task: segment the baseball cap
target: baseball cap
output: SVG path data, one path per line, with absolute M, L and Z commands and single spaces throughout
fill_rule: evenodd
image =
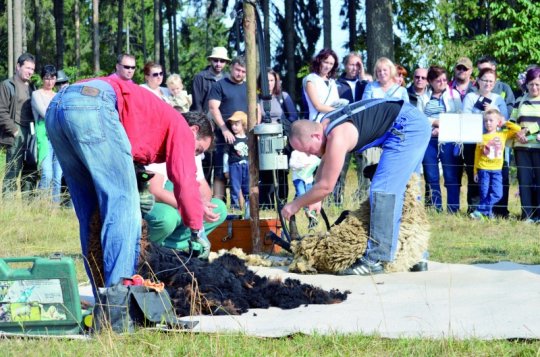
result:
M 245 112 L 241 111 L 236 111 L 226 120 L 231 121 L 242 121 L 242 122 L 244 126 L 247 125 L 247 115 Z
M 467 57 L 460 57 L 457 61 L 457 62 L 455 66 L 456 67 L 460 65 L 462 65 L 469 69 L 473 68 L 473 65 L 471 60 Z

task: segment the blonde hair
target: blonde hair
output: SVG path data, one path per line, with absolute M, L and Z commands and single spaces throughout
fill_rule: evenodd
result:
M 483 115 L 483 119 L 484 119 L 489 115 L 493 115 L 497 117 L 499 121 L 500 122 L 504 122 L 505 118 L 504 117 L 498 109 L 494 108 L 489 108 L 491 109 L 486 110 Z
M 376 62 L 374 66 L 374 69 L 375 79 L 378 80 L 377 72 L 377 68 L 380 68 L 384 66 L 388 66 L 390 70 L 390 78 L 395 78 L 397 75 L 397 69 L 394 63 L 389 59 L 385 57 L 380 57 Z
M 166 83 L 167 86 L 176 84 L 177 85 L 183 85 L 182 80 L 179 74 L 172 74 L 167 78 Z

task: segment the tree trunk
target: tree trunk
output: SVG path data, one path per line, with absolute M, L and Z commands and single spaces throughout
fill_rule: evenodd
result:
M 262 0 L 261 3 L 263 14 L 263 30 L 265 45 L 264 50 L 265 60 L 268 67 L 270 67 L 271 60 L 270 51 L 271 51 L 270 46 L 270 0 Z M 265 69 L 261 69 L 261 73 L 264 73 Z
M 8 30 L 8 77 L 11 78 L 14 73 L 15 54 L 14 53 L 14 33 L 13 22 L 14 24 L 13 17 L 13 4 L 12 0 L 7 0 L 7 8 Z
M 92 0 L 93 8 L 93 16 L 92 20 L 93 24 L 93 51 L 94 69 L 94 73 L 97 74 L 100 70 L 100 48 L 99 25 L 99 0 Z
M 160 63 L 160 34 L 161 30 L 160 25 L 160 7 L 161 1 L 159 0 L 154 0 L 154 62 L 159 63 Z
M 40 44 L 41 26 L 41 20 L 40 11 L 41 7 L 40 0 L 34 0 L 33 10 L 34 26 L 33 40 L 34 44 L 34 54 L 36 59 L 36 63 L 41 63 L 41 48 Z
M 295 45 L 294 22 L 294 0 L 285 0 L 285 28 L 284 45 L 284 49 L 286 56 L 286 85 L 287 91 L 292 98 L 296 98 L 295 82 L 296 78 L 295 65 Z
M 349 51 L 359 51 L 358 44 L 357 23 L 357 6 L 355 0 L 348 0 L 347 7 L 348 5 L 349 33 Z
M 56 67 L 61 68 L 63 67 L 65 47 L 64 44 L 63 27 L 64 29 L 64 16 L 63 12 L 64 8 L 64 0 L 54 0 L 53 5 L 53 9 L 55 21 L 56 37 Z
M 14 57 L 15 61 L 23 53 L 22 36 L 22 6 L 20 1 L 16 0 L 13 4 L 13 26 L 14 32 L 13 30 L 14 40 Z
M 179 67 L 178 46 L 178 38 L 177 17 L 176 15 L 177 11 L 177 4 L 174 0 L 173 5 L 173 17 L 172 15 L 173 23 L 172 31 L 173 35 L 173 48 L 174 60 L 170 70 L 172 72 L 179 73 Z
M 21 33 L 22 49 L 22 53 L 28 52 L 27 51 L 27 46 L 26 25 L 26 1 L 21 1 Z
M 324 48 L 326 48 L 331 49 L 332 47 L 331 28 L 332 30 L 331 21 L 331 1 L 329 0 L 322 0 L 323 4 L 323 36 Z
M 146 41 L 145 22 L 145 0 L 141 0 L 141 10 L 140 14 L 141 18 L 141 22 L 142 42 L 143 62 L 143 63 L 146 62 L 147 56 L 147 45 Z
M 394 61 L 393 33 L 392 14 L 392 0 L 366 0 L 366 19 L 367 41 L 368 64 L 367 68 L 372 69 L 377 59 L 384 56 Z
M 174 60 L 174 51 L 173 34 L 174 30 L 173 25 L 173 17 L 174 17 L 172 9 L 172 1 L 168 0 L 165 3 L 166 9 L 165 14 L 166 20 L 168 24 L 169 30 L 167 39 L 169 44 L 168 52 L 169 68 L 172 74 L 173 69 L 172 71 Z
M 159 61 L 156 62 L 160 63 L 164 72 L 165 73 L 166 73 L 168 69 L 166 65 L 165 58 L 165 44 L 163 32 L 163 12 L 161 11 L 162 5 L 162 0 L 160 0 L 159 3 L 160 4 L 159 9 L 159 25 L 158 29 L 159 29 L 158 33 L 159 37 Z
M 262 251 L 262 244 L 259 227 L 259 192 L 258 185 L 259 177 L 257 147 L 257 139 L 253 133 L 253 129 L 257 121 L 256 117 L 257 105 L 257 58 L 256 35 L 256 28 L 255 7 L 245 1 L 243 6 L 244 12 L 243 24 L 246 48 L 246 82 L 247 86 L 248 118 L 249 172 L 250 184 L 249 195 L 251 236 L 253 245 L 253 252 L 257 253 Z
M 123 52 L 123 28 L 124 4 L 124 0 L 118 0 L 118 12 L 117 23 L 118 21 L 117 28 L 118 26 L 117 33 L 116 44 L 117 50 L 117 54 L 119 54 Z
M 75 30 L 75 58 L 76 66 L 79 71 L 80 68 L 81 53 L 80 44 L 80 13 L 79 0 L 75 0 L 74 4 Z

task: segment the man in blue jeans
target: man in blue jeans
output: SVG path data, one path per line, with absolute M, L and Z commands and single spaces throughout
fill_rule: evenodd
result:
M 209 121 L 205 131 L 201 126 L 189 126 L 180 113 L 140 86 L 116 76 L 108 76 L 74 84 L 62 90 L 53 98 L 46 115 L 46 126 L 49 138 L 61 164 L 71 195 L 80 226 L 80 240 L 86 268 L 94 289 L 102 286 L 109 287 L 134 274 L 141 234 L 141 214 L 134 166 L 134 162 L 143 165 L 153 163 L 166 162 L 168 176 L 174 186 L 174 196 L 178 203 L 178 209 L 186 226 L 190 228 L 193 240 L 203 238 L 203 206 L 199 193 L 196 172 L 195 155 L 203 152 L 209 148 L 213 140 L 212 126 Z M 95 264 L 89 254 L 95 226 L 92 221 L 95 214 L 99 217 L 101 229 L 99 233 L 102 252 L 102 276 L 92 276 L 91 264 Z
M 370 187 L 371 216 L 370 221 L 370 235 L 366 252 L 352 266 L 340 273 L 346 275 L 366 275 L 384 272 L 383 262 L 390 262 L 395 258 L 406 185 L 414 171 L 418 169 L 423 157 L 430 137 L 431 127 L 427 117 L 411 105 L 400 100 L 371 99 L 350 104 L 342 108 L 327 114 L 320 123 L 304 120 L 293 123 L 289 139 L 293 149 L 320 156 L 321 160 L 315 181 L 310 191 L 284 206 L 282 212 L 284 218 L 288 219 L 303 207 L 308 206 L 310 210 L 320 210 L 322 200 L 332 192 L 348 152 L 360 152 L 374 146 L 381 146 L 383 150 L 381 158 Z

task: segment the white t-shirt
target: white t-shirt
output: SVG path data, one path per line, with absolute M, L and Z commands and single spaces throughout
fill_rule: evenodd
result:
M 154 163 L 144 167 L 148 170 L 164 176 L 165 179 L 163 185 L 168 179 L 166 167 L 166 163 Z M 202 161 L 204 158 L 204 153 L 195 156 L 195 161 L 197 170 L 196 173 L 196 180 L 199 181 L 204 180 L 204 174 L 202 166 Z
M 303 92 L 307 102 L 309 110 L 309 120 L 315 121 L 319 122 L 326 113 L 321 113 L 317 111 L 307 93 L 305 88 L 308 82 L 312 82 L 317 92 L 318 98 L 320 103 L 330 106 L 333 106 L 334 103 L 340 99 L 336 83 L 334 79 L 330 79 L 327 81 L 315 73 L 311 73 L 303 79 Z

